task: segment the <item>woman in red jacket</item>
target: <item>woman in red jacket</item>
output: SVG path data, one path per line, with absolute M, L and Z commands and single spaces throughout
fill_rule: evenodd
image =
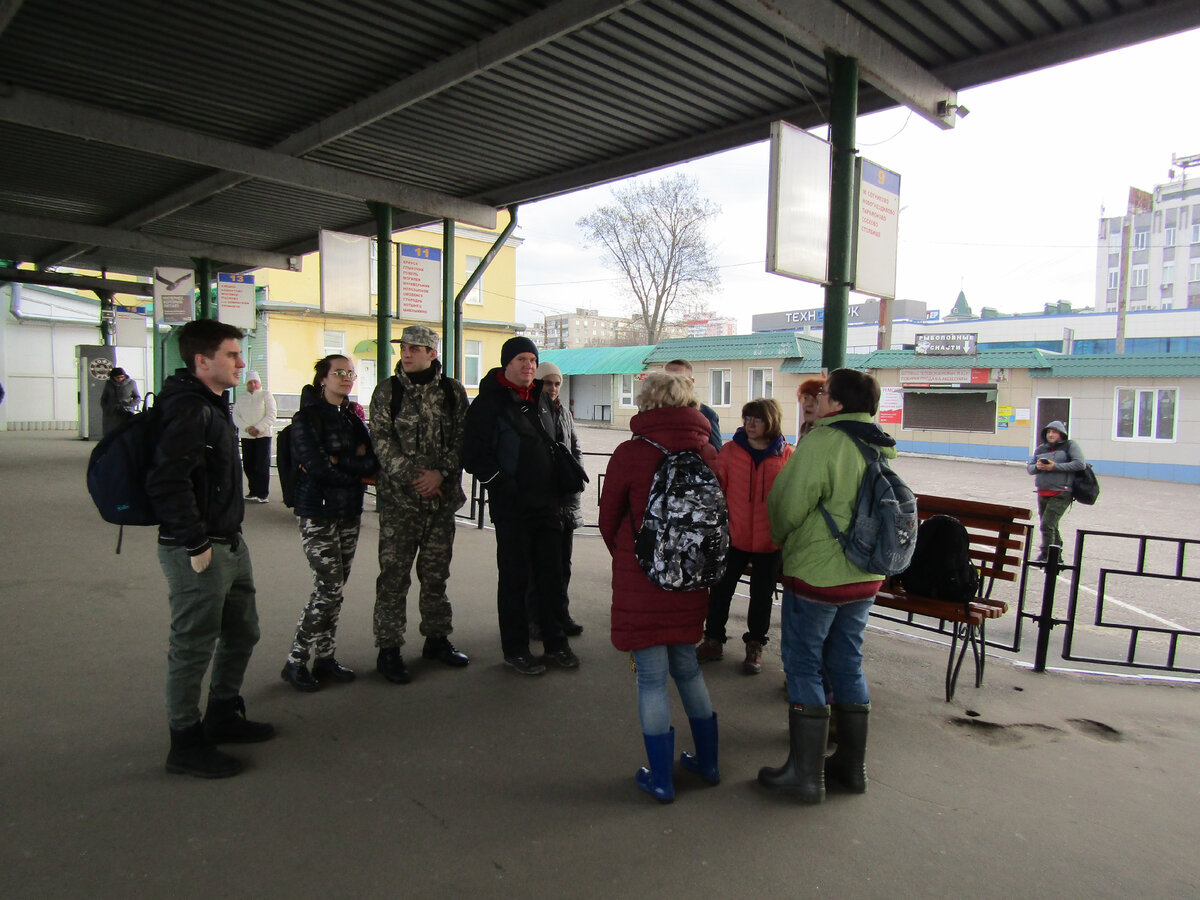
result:
M 716 470 L 726 497 L 730 529 L 730 545 L 724 577 L 711 589 L 703 639 L 696 649 L 700 663 L 722 659 L 731 600 L 748 563 L 752 565 L 745 645 L 744 674 L 759 674 L 762 668 L 762 650 L 767 641 L 775 586 L 782 555 L 771 539 L 766 500 L 775 479 L 793 451 L 782 436 L 782 409 L 776 399 L 760 398 L 747 403 L 742 410 L 742 425 L 721 449 Z
M 652 374 L 643 379 L 637 399 L 639 411 L 629 423 L 635 438 L 618 445 L 607 466 L 599 513 L 599 528 L 612 557 L 612 587 L 611 640 L 616 649 L 632 653 L 637 673 L 639 714 L 649 765 L 637 771 L 637 786 L 665 804 L 673 799 L 674 732 L 670 725 L 667 677 L 673 677 L 689 720 L 696 747 L 696 754 L 682 753 L 681 765 L 715 785 L 720 778 L 717 762 L 717 721 L 694 651 L 708 606 L 708 590 L 668 591 L 656 587 L 646 577 L 634 552 L 634 535 L 641 525 L 654 474 L 664 454 L 642 436 L 671 451 L 694 450 L 715 470 L 716 452 L 709 443 L 710 425 L 701 412 L 690 380 L 683 375 Z

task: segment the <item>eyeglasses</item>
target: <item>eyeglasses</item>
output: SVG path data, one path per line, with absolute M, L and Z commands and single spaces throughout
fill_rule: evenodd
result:
M 816 396 L 828 395 L 828 390 L 823 387 L 818 389 L 815 395 Z
M 332 369 L 331 374 L 340 378 L 348 378 L 352 380 L 356 379 L 357 377 L 355 370 L 349 369 Z
M 761 418 L 750 416 L 744 416 L 743 419 L 744 424 L 749 425 L 765 426 L 766 422 Z

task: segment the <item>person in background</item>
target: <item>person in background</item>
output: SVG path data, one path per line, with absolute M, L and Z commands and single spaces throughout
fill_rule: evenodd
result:
M 536 378 L 538 348 L 528 337 L 516 336 L 502 344 L 499 367 L 488 372 L 480 382 L 478 397 L 468 406 L 463 454 L 464 469 L 477 477 L 487 490 L 489 511 L 495 530 L 497 558 L 497 610 L 504 663 L 520 675 L 541 676 L 547 667 L 531 655 L 526 602 L 532 581 L 537 599 L 536 618 L 540 627 L 545 658 L 568 670 L 580 665 L 557 616 L 564 605 L 561 567 L 562 495 L 547 435 L 554 425 L 541 401 L 542 385 Z
M 767 498 L 775 479 L 793 452 L 782 436 L 782 410 L 776 399 L 758 398 L 742 407 L 742 425 L 721 449 L 716 470 L 727 501 L 730 531 L 730 544 L 724 577 L 710 590 L 709 604 L 703 639 L 696 649 L 700 663 L 722 659 L 731 600 L 748 563 L 752 565 L 746 632 L 743 636 L 745 656 L 742 666 L 744 674 L 761 673 L 763 647 L 767 643 L 775 586 L 781 559 L 780 550 L 771 540 L 767 506 Z
M 708 590 L 670 591 L 661 589 L 649 581 L 634 551 L 635 534 L 640 529 L 655 472 L 665 456 L 650 440 L 671 451 L 694 450 L 715 471 L 717 456 L 709 441 L 711 426 L 699 410 L 692 382 L 687 376 L 656 373 L 643 379 L 636 401 L 639 411 L 629 422 L 634 437 L 617 446 L 608 463 L 600 502 L 599 529 L 612 557 L 611 641 L 616 649 L 631 653 L 636 667 L 639 718 L 649 765 L 637 771 L 636 786 L 665 804 L 674 800 L 674 730 L 671 726 L 667 683 L 668 675 L 674 680 L 690 724 L 696 752 L 682 754 L 681 765 L 713 784 L 719 783 L 717 721 L 695 652 L 708 606 Z
M 299 621 L 293 643 L 280 677 L 300 692 L 316 692 L 324 681 L 351 682 L 356 673 L 335 658 L 335 634 L 346 585 L 357 547 L 365 486 L 362 478 L 375 474 L 378 464 L 365 426 L 351 410 L 348 397 L 357 376 L 351 358 L 332 354 L 315 363 L 314 391 L 303 392 L 301 409 L 292 418 L 292 453 L 299 466 L 295 495 L 295 507 L 304 551 L 313 574 L 314 589 Z M 311 671 L 307 661 L 316 652 Z
M 1075 473 L 1086 469 L 1086 458 L 1077 443 L 1069 439 L 1066 424 L 1058 419 L 1049 423 L 1041 432 L 1041 440 L 1027 466 L 1028 474 L 1035 476 L 1035 490 L 1038 496 L 1040 547 L 1035 562 L 1045 563 L 1050 546 L 1064 547 L 1059 525 L 1073 502 L 1071 490 Z
M 824 377 L 819 376 L 807 379 L 798 386 L 797 393 L 797 400 L 800 405 L 800 421 L 797 434 L 797 443 L 812 430 L 818 417 L 818 396 L 826 381 Z
M 854 793 L 866 791 L 865 754 L 870 698 L 862 667 L 862 644 L 871 607 L 883 576 L 863 571 L 849 561 L 818 507 L 824 506 L 842 531 L 848 529 L 867 463 L 851 436 L 873 447 L 887 460 L 896 457 L 895 441 L 874 424 L 880 397 L 879 383 L 869 374 L 846 368 L 834 370 L 818 393 L 819 417 L 815 428 L 802 440 L 774 484 L 767 500 L 772 540 L 782 548 L 783 594 L 781 651 L 788 687 L 790 754 L 783 767 L 761 769 L 757 779 L 765 788 L 786 792 L 809 804 L 824 801 L 826 772 Z M 832 710 L 837 719 L 838 747 L 827 763 L 825 757 L 831 713 L 822 674 L 830 680 L 836 700 Z M 844 423 L 849 433 L 831 426 Z
M 100 401 L 102 413 L 102 425 L 103 435 L 107 436 L 136 414 L 141 398 L 135 381 L 129 377 L 123 368 L 115 367 L 110 371 L 108 380 L 103 389 Z
M 582 464 L 582 456 L 571 413 L 561 402 L 560 395 L 563 379 L 560 368 L 552 362 L 541 362 L 534 377 L 542 383 L 542 404 L 553 418 L 554 428 L 550 436 L 568 447 L 573 456 Z M 581 493 L 562 495 L 560 509 L 563 528 L 560 549 L 562 568 L 562 607 L 557 617 L 568 637 L 579 636 L 584 628 L 571 617 L 569 610 L 569 589 L 574 530 L 583 525 L 581 513 Z M 530 641 L 541 641 L 541 632 L 536 616 L 537 600 L 534 594 L 537 585 L 531 583 L 527 604 L 530 622 Z
M 245 499 L 252 502 L 263 503 L 268 502 L 271 456 L 271 439 L 277 416 L 276 403 L 272 394 L 264 388 L 258 372 L 254 370 L 247 370 L 245 374 L 245 391 L 240 393 L 233 407 L 233 420 L 239 431 L 243 469 L 247 478 L 248 490 Z
M 709 440 L 715 450 L 720 451 L 723 444 L 723 440 L 719 416 L 716 411 L 702 402 L 699 402 L 699 410 L 710 423 L 711 428 Z M 687 359 L 675 359 L 664 365 L 664 373 L 686 376 L 694 384 L 693 366 Z
M 247 720 L 240 691 L 253 649 L 260 636 L 250 552 L 240 531 L 244 512 L 236 430 L 230 414 L 228 391 L 240 383 L 242 330 L 216 320 L 201 318 L 178 329 L 178 348 L 185 365 L 165 380 L 155 406 L 161 410 L 158 437 L 146 480 L 146 491 L 159 518 L 158 559 L 168 586 L 171 617 L 166 694 L 171 746 L 166 763 L 166 772 L 208 778 L 230 777 L 241 770 L 242 762 L 216 748 L 221 743 L 255 743 L 274 737 L 273 725 Z M 211 664 L 208 704 L 202 721 L 198 707 L 204 677 Z

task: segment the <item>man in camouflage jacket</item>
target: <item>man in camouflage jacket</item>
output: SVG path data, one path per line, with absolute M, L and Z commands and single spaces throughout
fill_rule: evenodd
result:
M 414 559 L 419 583 L 420 633 L 426 638 L 421 656 L 458 667 L 466 666 L 470 659 L 451 645 L 452 609 L 446 593 L 455 533 L 455 513 L 466 501 L 461 485 L 461 455 L 467 400 L 462 384 L 444 374 L 437 358 L 438 336 L 425 325 L 409 325 L 400 337 L 401 352 L 394 376 L 379 383 L 370 403 L 370 428 L 379 466 L 377 491 L 380 529 L 379 564 L 374 615 L 375 645 L 380 648 L 376 667 L 392 683 L 406 683 L 411 679 L 400 653 L 406 627 L 406 603 Z M 402 393 L 398 403 L 392 399 L 397 389 Z

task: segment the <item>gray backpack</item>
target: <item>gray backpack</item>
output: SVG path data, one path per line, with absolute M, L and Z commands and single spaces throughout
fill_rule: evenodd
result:
M 830 425 L 841 430 L 852 439 L 867 463 L 847 532 L 841 532 L 822 502 L 818 506 L 831 532 L 841 545 L 847 559 L 866 573 L 890 576 L 904 571 L 909 566 L 916 548 L 918 527 L 916 498 L 913 492 L 889 466 L 879 451 L 871 448 L 837 423 Z

